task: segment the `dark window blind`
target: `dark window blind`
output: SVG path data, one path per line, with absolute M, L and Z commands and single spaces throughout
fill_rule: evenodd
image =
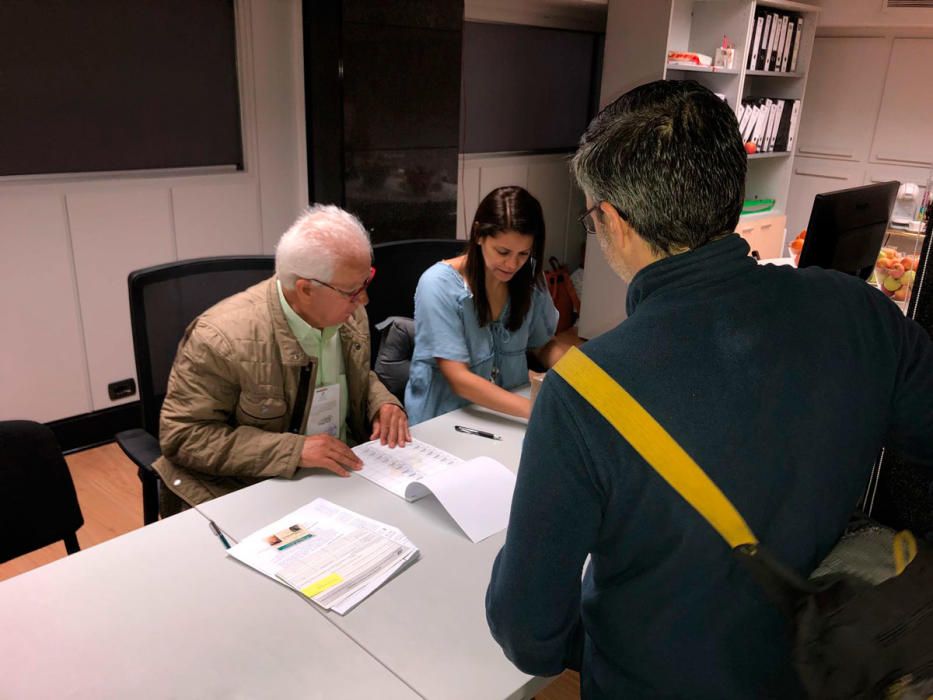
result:
M 233 0 L 1 0 L 0 11 L 0 176 L 219 166 L 243 167 L 238 91 Z

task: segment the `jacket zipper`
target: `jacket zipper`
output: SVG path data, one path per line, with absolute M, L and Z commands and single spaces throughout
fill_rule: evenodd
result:
M 302 422 L 309 393 L 309 386 L 311 377 L 313 362 L 309 362 L 308 364 L 301 367 L 300 371 L 298 389 L 290 423 L 289 432 L 296 434 L 300 433 L 303 427 Z

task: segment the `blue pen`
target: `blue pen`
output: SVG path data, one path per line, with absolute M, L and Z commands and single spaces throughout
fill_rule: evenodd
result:
M 218 527 L 214 521 L 209 520 L 209 525 L 214 534 L 219 538 L 225 549 L 229 549 L 230 546 L 227 540 Z

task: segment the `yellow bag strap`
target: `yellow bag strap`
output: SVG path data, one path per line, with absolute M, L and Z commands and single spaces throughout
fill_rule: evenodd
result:
M 916 539 L 910 531 L 905 530 L 895 533 L 893 540 L 893 551 L 895 566 L 895 575 L 900 576 L 908 565 L 913 561 L 917 554 L 918 550 Z
M 744 544 L 757 545 L 758 541 L 738 511 L 698 465 L 638 401 L 600 367 L 577 348 L 573 348 L 552 368 L 603 416 L 664 480 L 688 502 L 726 541 L 733 548 Z

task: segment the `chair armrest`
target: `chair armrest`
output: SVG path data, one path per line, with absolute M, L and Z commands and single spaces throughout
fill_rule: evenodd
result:
M 116 441 L 130 459 L 142 469 L 153 472 L 151 464 L 162 455 L 158 440 L 144 429 L 132 429 L 117 433 L 115 437 Z

